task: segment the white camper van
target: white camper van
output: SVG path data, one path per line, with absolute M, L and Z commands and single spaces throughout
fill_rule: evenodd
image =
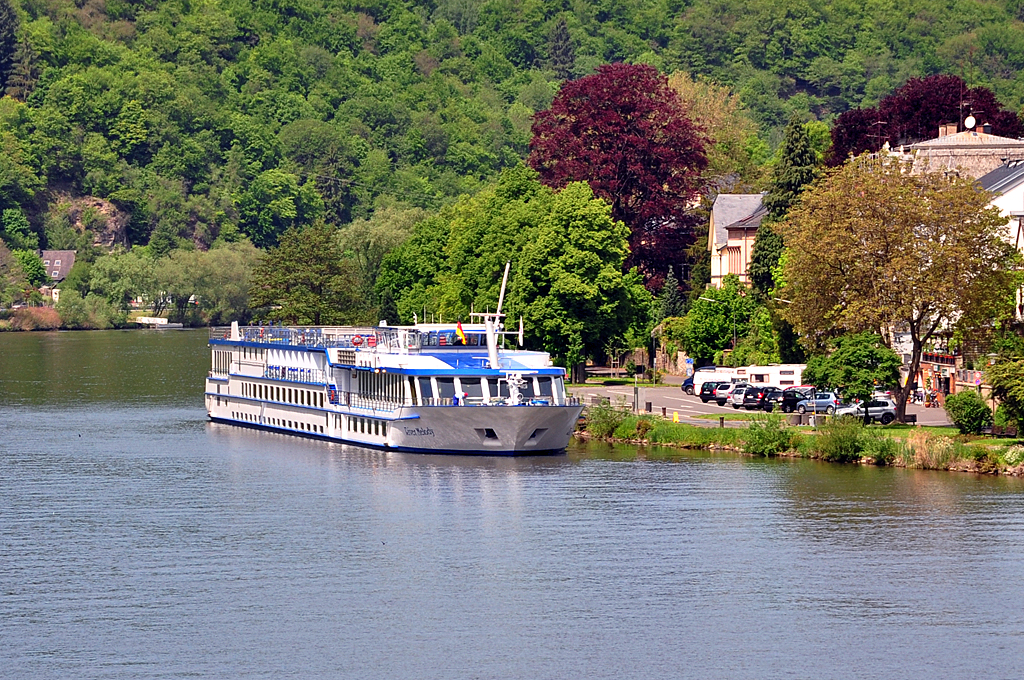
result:
M 784 388 L 801 384 L 802 371 L 807 367 L 803 364 L 776 364 L 765 366 L 751 366 L 735 368 L 710 366 L 698 369 L 693 374 L 693 389 L 695 395 L 700 393 L 703 384 L 708 381 L 721 382 L 746 382 L 752 385 L 769 385 Z

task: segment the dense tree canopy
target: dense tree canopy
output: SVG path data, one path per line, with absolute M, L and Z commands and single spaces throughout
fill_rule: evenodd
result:
M 356 278 L 356 267 L 350 258 L 345 257 L 337 229 L 321 222 L 307 227 L 291 227 L 282 234 L 279 244 L 263 254 L 252 275 L 250 292 L 252 308 L 260 308 L 264 318 L 286 322 L 292 325 L 344 325 L 370 322 L 373 312 L 359 294 L 360 286 Z
M 832 338 L 847 333 L 869 331 L 891 337 L 892 332 L 909 332 L 912 344 L 910 374 L 916 375 L 924 344 L 941 331 L 980 325 L 1004 312 L 1012 303 L 1016 254 L 1004 238 L 1006 219 L 988 204 L 989 196 L 968 180 L 936 174 L 913 175 L 899 162 L 861 157 L 848 163 L 803 195 L 800 205 L 779 225 L 786 244 L 783 297 L 793 302 L 781 310 L 809 346 L 824 348 Z M 897 400 L 901 418 L 910 386 L 909 380 Z
M 779 151 L 779 158 L 773 169 L 771 180 L 764 198 L 764 204 L 769 212 L 757 231 L 748 272 L 754 288 L 766 297 L 774 287 L 773 272 L 777 266 L 783 249 L 782 237 L 775 231 L 774 224 L 784 218 L 791 206 L 797 202 L 801 193 L 816 178 L 818 171 L 818 160 L 805 127 L 795 116 L 787 126 L 783 143 Z
M 881 337 L 874 333 L 866 332 L 856 334 L 840 336 L 831 343 L 826 353 L 815 355 L 809 358 L 801 380 L 805 383 L 816 386 L 820 389 L 833 389 L 842 394 L 844 399 L 868 401 L 876 388 L 897 385 L 902 358 L 884 344 Z
M 627 253 L 628 229 L 611 219 L 609 205 L 595 197 L 587 185 L 574 182 L 558 193 L 540 184 L 532 170 L 521 166 L 504 172 L 497 186 L 461 201 L 417 225 L 408 241 L 384 259 L 377 291 L 395 300 L 403 323 L 416 317 L 468 321 L 470 311 L 496 307 L 505 262 L 513 263 L 504 310 L 511 320 L 523 315 L 528 346 L 544 349 L 565 360 L 574 347 L 578 357 L 600 357 L 607 346 L 634 328 L 645 328 L 650 321 L 652 301 L 634 272 L 623 274 L 622 269 Z
M 709 288 L 699 297 L 692 301 L 683 335 L 683 348 L 691 357 L 710 360 L 727 348 L 735 348 L 739 339 L 748 335 L 750 319 L 757 306 L 753 298 L 735 275 L 727 275 L 720 288 Z
M 596 74 L 563 84 L 550 109 L 537 113 L 533 127 L 530 162 L 545 184 L 559 189 L 574 181 L 587 181 L 596 195 L 610 203 L 613 217 L 630 227 L 631 265 L 637 265 L 647 278 L 664 275 L 663 251 L 670 249 L 677 253 L 692 241 L 692 234 L 678 234 L 689 225 L 681 223 L 696 194 L 700 174 L 707 163 L 704 132 L 691 122 L 677 94 L 654 68 L 644 65 L 613 64 L 600 67 Z
M 611 82 L 608 91 L 633 86 L 640 102 L 665 96 L 663 73 L 685 116 L 701 123 L 708 163 L 685 189 L 705 206 L 717 191 L 762 191 L 786 122 L 797 113 L 818 156 L 822 129 L 839 113 L 860 123 L 836 127 L 839 154 L 870 137 L 876 142 L 898 133 L 875 126 L 883 99 L 887 121 L 910 121 L 898 135 L 933 134 L 932 104 L 967 101 L 938 73 L 959 73 L 969 85 L 971 111 L 1016 111 L 1024 98 L 1024 51 L 1018 2 L 916 0 L 886 5 L 804 0 L 642 0 L 561 2 L 304 0 L 300 2 L 51 0 L 0 0 L 0 172 L 0 215 L 11 215 L 2 238 L 24 251 L 38 247 L 77 249 L 79 266 L 66 304 L 83 324 L 100 323 L 122 313 L 126 288 L 112 279 L 129 251 L 153 264 L 151 301 L 193 321 L 249 314 L 241 303 L 215 303 L 207 253 L 223 258 L 273 245 L 285 230 L 323 222 L 341 232 L 345 266 L 354 266 L 361 300 L 393 319 L 426 309 L 447 315 L 494 302 L 505 254 L 521 252 L 555 199 L 530 180 L 493 187 L 498 176 L 527 158 L 535 112 L 549 110 L 566 79 L 599 80 L 602 67 L 651 77 Z M 623 272 L 639 261 L 653 291 L 671 267 L 694 300 L 709 276 L 707 251 L 686 251 L 704 209 L 694 201 L 681 210 L 641 212 Z M 774 352 L 759 311 L 737 345 L 737 356 L 767 356 Z M 477 219 L 498 205 L 516 209 L 505 219 Z M 393 248 L 426 254 L 385 264 Z

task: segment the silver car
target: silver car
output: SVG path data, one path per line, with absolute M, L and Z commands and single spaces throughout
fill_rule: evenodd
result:
M 744 385 L 740 385 L 733 388 L 729 396 L 729 403 L 734 409 L 738 409 L 743 406 L 746 390 L 751 389 L 750 386 Z
M 874 397 L 867 404 L 868 415 L 872 421 L 877 421 L 886 426 L 896 420 L 896 405 L 891 399 L 885 398 Z M 864 419 L 864 403 L 857 404 L 849 404 L 839 407 L 835 412 L 836 416 L 846 415 Z

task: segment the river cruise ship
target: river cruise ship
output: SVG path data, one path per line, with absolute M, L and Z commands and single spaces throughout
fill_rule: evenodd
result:
M 211 329 L 212 368 L 206 381 L 205 400 L 209 418 L 214 421 L 397 451 L 497 455 L 528 455 L 556 453 L 565 450 L 583 406 L 565 392 L 563 368 L 553 366 L 548 353 L 499 347 L 507 334 L 501 332 L 498 315 L 491 313 L 477 324 L 417 324 L 413 326 L 331 327 L 231 326 Z

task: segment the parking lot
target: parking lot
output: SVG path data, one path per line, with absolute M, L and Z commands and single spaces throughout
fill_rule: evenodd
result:
M 718 426 L 719 421 L 715 419 L 696 418 L 700 415 L 723 415 L 755 412 L 732 408 L 730 405 L 718 406 L 716 402 L 702 403 L 698 397 L 685 394 L 680 388 L 683 378 L 676 376 L 666 376 L 666 385 L 657 387 L 643 386 L 637 387 L 639 409 L 644 412 L 647 402 L 651 402 L 651 412 L 656 415 L 661 415 L 663 407 L 667 417 L 671 418 L 674 413 L 678 413 L 680 421 L 703 426 Z M 568 387 L 570 393 L 584 400 L 588 406 L 595 397 L 610 399 L 611 403 L 623 402 L 630 408 L 634 403 L 634 386 L 629 384 L 605 386 L 587 384 Z M 921 405 L 909 405 L 906 413 L 916 415 L 918 424 L 924 426 L 945 426 L 950 424 L 944 410 L 940 408 L 926 408 Z M 726 426 L 742 427 L 746 424 L 742 421 L 726 421 Z

